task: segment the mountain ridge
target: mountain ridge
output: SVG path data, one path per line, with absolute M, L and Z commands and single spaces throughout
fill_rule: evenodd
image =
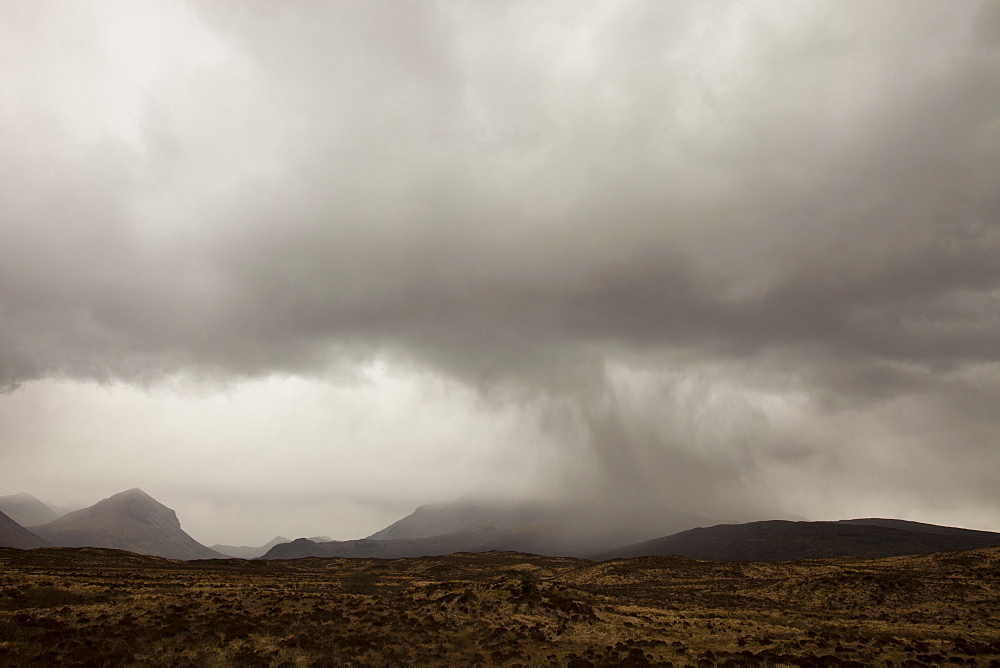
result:
M 51 522 L 34 528 L 35 533 L 53 545 L 61 547 L 99 547 L 121 549 L 139 553 L 178 559 L 199 559 L 224 558 L 224 555 L 199 543 L 182 530 L 175 512 L 138 488 L 132 488 L 102 500 L 89 507 L 69 513 Z
M 23 527 L 35 526 L 47 523 L 56 519 L 60 516 L 52 507 L 27 492 L 19 492 L 11 495 L 0 496 L 0 511 Z
M 384 540 L 365 538 L 356 540 L 319 542 L 304 538 L 277 545 L 263 555 L 262 559 L 291 559 L 311 557 L 380 558 L 389 559 L 440 556 L 462 552 L 488 552 L 493 551 L 508 552 L 537 553 L 519 536 L 501 532 L 489 527 L 475 527 L 445 535 L 417 538 L 389 539 Z
M 1000 533 L 982 531 L 885 518 L 865 518 L 823 522 L 775 520 L 697 527 L 659 538 L 582 555 L 598 561 L 648 556 L 674 556 L 715 561 L 782 561 L 836 557 L 876 558 L 925 554 L 940 551 L 1000 546 Z M 300 539 L 273 547 L 262 559 L 290 559 L 306 557 L 387 558 L 410 558 L 466 552 L 508 551 L 555 556 L 581 556 L 558 552 L 558 546 L 544 538 L 544 524 L 508 529 L 486 525 L 471 526 L 451 533 L 427 537 L 378 539 L 370 537 L 358 540 L 321 542 Z
M 476 550 L 485 541 L 501 550 L 524 551 L 551 556 L 583 556 L 613 546 L 623 545 L 713 523 L 706 518 L 657 505 L 641 504 L 637 501 L 608 503 L 593 501 L 573 503 L 565 502 L 520 502 L 488 500 L 464 497 L 450 502 L 420 506 L 408 515 L 363 539 L 371 541 L 406 540 L 425 540 L 425 548 L 437 550 L 446 537 L 457 544 L 462 534 Z M 380 546 L 379 551 L 390 546 Z
M 598 561 L 649 556 L 676 556 L 715 561 L 783 561 L 838 557 L 876 558 L 925 554 L 934 552 L 1000 546 L 1000 533 L 987 532 L 881 518 L 817 522 L 797 522 L 782 520 L 771 520 L 738 524 L 724 524 L 693 529 L 651 540 L 624 546 L 592 555 Z

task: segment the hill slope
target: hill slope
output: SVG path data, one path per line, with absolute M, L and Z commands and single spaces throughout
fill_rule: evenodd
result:
M 40 500 L 30 494 L 21 492 L 13 495 L 0 496 L 0 511 L 5 514 L 23 527 L 41 525 L 52 521 L 58 518 L 59 514 Z
M 604 559 L 675 555 L 713 561 L 781 561 L 835 557 L 879 558 L 883 557 L 924 554 L 947 550 L 959 550 L 1000 546 L 1000 534 L 907 522 L 902 520 L 878 520 L 872 519 L 835 522 L 794 522 L 777 520 L 726 525 L 693 529 L 672 535 L 619 548 L 599 554 L 594 558 Z
M 183 531 L 174 511 L 161 504 L 143 491 L 136 488 L 112 496 L 84 509 L 70 513 L 44 525 L 33 528 L 36 533 L 53 545 L 63 547 L 105 547 L 176 559 L 200 559 L 223 558 L 223 555 L 200 544 Z
M 990 540 L 999 534 L 992 532 L 937 525 L 906 520 L 879 518 L 864 518 L 858 519 L 838 520 L 839 524 L 880 526 L 918 532 L 957 536 L 973 537 L 977 536 L 984 539 Z
M 3 512 L 0 512 L 0 547 L 5 547 L 21 549 L 29 549 L 49 546 L 45 541 L 27 529 L 23 527 Z

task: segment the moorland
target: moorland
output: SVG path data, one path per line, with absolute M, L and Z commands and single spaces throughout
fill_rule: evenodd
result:
M 660 665 L 695 666 L 724 665 L 1000 665 L 1000 547 L 876 559 L 842 558 L 771 563 L 702 561 L 680 557 L 645 557 L 601 562 L 497 552 L 403 559 L 175 560 L 98 548 L 45 548 L 30 550 L 0 549 L 0 665 L 332 666 L 337 665 L 557 665 L 565 666 Z

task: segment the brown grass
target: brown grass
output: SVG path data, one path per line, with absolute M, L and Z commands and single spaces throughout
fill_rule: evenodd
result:
M 868 561 L 845 559 L 771 564 L 702 562 L 667 556 L 600 563 L 499 552 L 394 560 L 309 559 L 271 562 L 228 560 L 180 562 L 110 550 L 80 549 L 0 550 L 0 665 L 332 666 L 337 665 L 567 665 L 571 666 L 652 665 L 1000 665 L 1000 547 L 980 550 Z

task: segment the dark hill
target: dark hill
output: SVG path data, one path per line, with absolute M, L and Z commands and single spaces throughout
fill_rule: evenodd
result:
M 0 547 L 6 547 L 22 549 L 29 549 L 49 546 L 46 542 L 38 536 L 23 527 L 3 512 L 0 512 Z
M 907 530 L 911 531 L 946 535 L 972 537 L 977 536 L 988 540 L 999 534 L 992 532 L 937 525 L 898 519 L 872 518 L 859 519 L 839 520 L 838 523 L 843 524 L 880 526 Z
M 622 547 L 596 556 L 600 560 L 646 556 L 660 556 L 675 555 L 713 561 L 780 561 L 837 557 L 879 558 L 892 556 L 915 555 L 947 550 L 959 550 L 1000 546 L 1000 534 L 927 525 L 917 531 L 897 527 L 912 524 L 901 520 L 881 520 L 829 522 L 795 522 L 775 520 L 692 529 L 669 536 Z
M 223 558 L 223 555 L 200 544 L 183 531 L 174 511 L 161 504 L 140 489 L 132 489 L 107 498 L 90 507 L 70 513 L 44 525 L 33 528 L 36 533 L 53 545 L 61 547 L 95 547 L 120 549 L 138 553 L 177 559 L 200 559 Z
M 23 492 L 11 495 L 0 496 L 0 510 L 23 527 L 42 525 L 55 520 L 59 515 L 54 510 L 38 499 L 30 494 Z

